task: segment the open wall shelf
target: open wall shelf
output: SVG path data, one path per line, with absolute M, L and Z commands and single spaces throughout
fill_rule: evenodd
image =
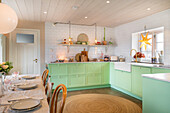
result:
M 69 53 L 70 49 L 70 47 L 87 47 L 88 52 L 90 49 L 90 47 L 105 47 L 105 49 L 106 53 L 108 49 L 110 46 L 114 46 L 110 44 L 111 45 L 89 45 L 75 44 L 58 44 L 62 46 L 67 46 L 67 53 Z

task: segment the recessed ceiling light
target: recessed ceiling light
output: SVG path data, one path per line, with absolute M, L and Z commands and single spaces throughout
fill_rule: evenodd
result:
M 42 13 L 47 14 L 47 12 L 45 11 Z
M 86 16 L 85 18 L 87 19 L 89 17 Z
M 148 11 L 152 9 L 151 8 L 147 8 Z
M 78 8 L 78 6 L 73 6 L 72 8 L 73 10 L 77 10 Z
M 110 2 L 111 1 L 107 1 L 105 2 L 109 4 Z

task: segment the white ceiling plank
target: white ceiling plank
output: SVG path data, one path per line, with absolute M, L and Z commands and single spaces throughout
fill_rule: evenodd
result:
M 34 5 L 33 0 L 24 0 L 25 2 L 26 7 L 27 9 L 27 13 L 30 21 L 35 21 L 34 18 L 34 9 L 33 5 L 34 7 L 33 3 Z
M 37 21 L 41 21 L 41 12 L 42 14 L 41 7 L 42 1 L 40 0 L 34 0 L 33 2 L 34 16 L 34 20 Z
M 123 24 L 151 15 L 170 8 L 170 0 L 110 0 L 110 4 L 106 4 L 106 0 L 4 0 L 2 1 L 6 3 L 10 6 L 15 10 L 17 14 L 19 19 L 24 20 L 36 21 L 53 22 L 66 22 L 71 21 L 71 23 L 80 24 L 85 24 L 90 25 L 96 23 L 100 26 L 106 26 L 111 27 Z M 73 6 L 77 6 L 80 7 L 76 10 L 71 9 Z M 147 12 L 147 8 L 151 8 L 151 10 Z M 42 13 L 47 10 L 47 14 Z M 83 17 L 87 16 L 88 18 L 86 19 Z
M 55 13 L 56 9 L 58 6 L 59 0 L 51 0 L 48 11 L 46 19 L 46 21 L 52 21 L 53 20 L 53 16 Z
M 51 0 L 42 0 L 41 11 L 43 11 L 39 13 L 41 13 L 41 21 L 44 21 L 42 22 L 46 21 L 47 16 L 49 12 L 49 8 L 50 6 Z M 47 12 L 47 14 L 44 14 L 44 12 Z
M 20 10 L 24 20 L 30 20 L 30 18 L 28 14 L 27 8 L 25 2 L 25 0 L 16 0 L 16 4 L 17 4 L 19 10 Z
M 10 6 L 10 7 L 14 9 L 17 14 L 18 18 L 21 20 L 23 20 L 23 17 L 20 10 L 19 11 L 18 5 L 17 5 L 15 0 L 5 0 L 4 2 Z

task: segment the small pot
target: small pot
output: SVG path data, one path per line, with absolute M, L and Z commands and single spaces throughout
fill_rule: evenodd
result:
M 107 45 L 107 41 L 103 41 L 103 45 Z

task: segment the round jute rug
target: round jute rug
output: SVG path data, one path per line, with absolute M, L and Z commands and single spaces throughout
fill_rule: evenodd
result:
M 132 102 L 126 99 L 116 96 L 105 94 L 80 94 L 82 95 L 77 95 L 71 96 L 66 99 L 66 103 L 64 107 L 64 113 L 142 113 L 142 109 L 139 106 Z

